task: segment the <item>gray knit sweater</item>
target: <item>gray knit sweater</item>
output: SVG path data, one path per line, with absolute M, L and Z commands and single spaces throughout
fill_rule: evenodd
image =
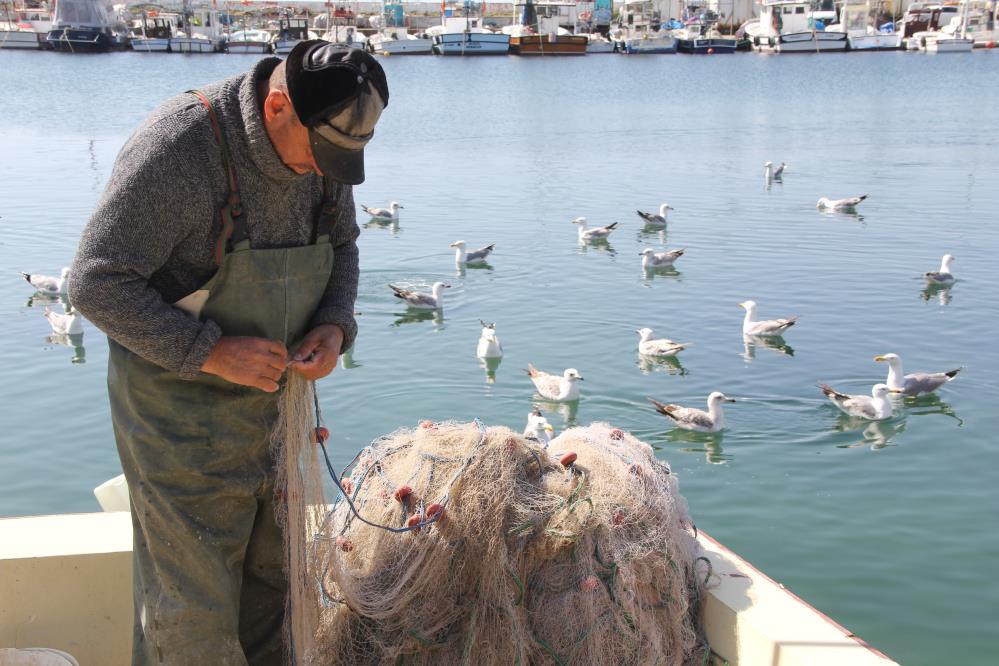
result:
M 172 98 L 157 108 L 132 135 L 119 154 L 109 182 L 82 235 L 69 282 L 69 294 L 74 307 L 112 339 L 142 357 L 185 378 L 195 378 L 223 331 L 211 320 L 201 322 L 171 304 L 201 287 L 216 271 L 214 248 L 221 229 L 220 210 L 228 194 L 227 178 L 206 109 L 192 94 Z M 203 89 L 219 113 L 237 175 L 251 247 L 262 249 L 308 244 L 315 215 L 322 200 L 322 179 L 314 174 L 298 175 L 283 164 L 266 134 L 257 97 L 257 82 L 268 77 L 280 60 L 271 58 L 260 61 L 250 72 L 218 82 Z M 337 324 L 345 331 L 344 350 L 352 344 L 357 330 L 353 312 L 358 276 L 357 228 L 351 187 L 338 185 L 338 214 L 329 240 L 334 246 L 334 267 L 321 304 L 310 325 Z

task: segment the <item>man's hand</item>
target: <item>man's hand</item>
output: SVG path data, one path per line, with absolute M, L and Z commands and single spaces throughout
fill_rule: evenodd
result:
M 343 342 L 344 335 L 342 330 L 339 326 L 332 324 L 326 324 L 315 327 L 306 335 L 288 367 L 305 378 L 313 381 L 326 376 L 331 373 L 337 364 Z
M 286 369 L 288 352 L 284 344 L 279 341 L 253 337 L 231 337 L 223 336 L 218 341 L 200 370 L 206 373 L 213 374 L 233 383 L 257 388 L 266 392 L 274 392 L 278 390 L 278 381 Z

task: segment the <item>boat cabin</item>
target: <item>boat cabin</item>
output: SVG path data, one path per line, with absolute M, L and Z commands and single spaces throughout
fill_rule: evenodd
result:
M 307 18 L 283 17 L 279 19 L 276 37 L 281 40 L 308 40 L 309 23 Z
M 958 16 L 959 7 L 955 5 L 943 5 L 935 3 L 912 3 L 902 20 L 898 31 L 903 39 L 911 37 L 917 32 L 938 31 L 949 24 L 953 18 Z
M 810 3 L 793 0 L 776 0 L 764 4 L 761 10 L 760 20 L 761 36 L 768 37 L 775 37 L 779 35 L 812 31 L 814 26 L 814 20 L 810 12 Z
M 577 6 L 575 2 L 564 0 L 543 0 L 536 2 L 529 0 L 515 0 L 514 7 L 514 22 L 534 28 L 538 34 L 545 34 L 556 33 L 559 27 L 571 32 L 573 32 L 577 23 Z M 531 16 L 533 10 L 533 19 Z
M 141 18 L 135 22 L 132 28 L 133 35 L 150 39 L 169 39 L 174 36 L 175 30 L 181 28 L 181 16 L 176 14 L 152 11 L 148 13 L 144 11 Z

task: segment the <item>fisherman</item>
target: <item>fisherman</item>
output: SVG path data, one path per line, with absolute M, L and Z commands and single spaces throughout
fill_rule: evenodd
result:
M 83 233 L 73 268 L 70 294 L 75 307 L 109 336 L 109 395 L 117 447 L 129 488 L 133 524 L 135 614 L 133 664 L 202 665 L 283 664 L 282 627 L 287 589 L 280 527 L 275 522 L 274 503 L 282 501 L 282 489 L 276 488 L 271 436 L 286 371 L 314 380 L 327 376 L 357 335 L 354 311 L 358 277 L 357 227 L 351 186 L 364 181 L 363 151 L 389 98 L 384 71 L 372 55 L 313 39 L 297 45 L 286 60 L 264 58 L 248 72 L 175 97 L 158 107 L 129 139 L 117 159 L 110 181 Z

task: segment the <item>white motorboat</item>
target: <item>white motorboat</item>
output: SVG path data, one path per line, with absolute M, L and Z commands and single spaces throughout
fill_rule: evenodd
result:
M 895 32 L 893 23 L 887 23 L 879 28 L 875 25 L 878 16 L 883 14 L 882 3 L 878 0 L 846 0 L 839 10 L 839 24 L 826 26 L 825 32 L 845 32 L 847 36 L 848 49 L 860 51 L 895 50 L 901 48 L 901 37 Z
M 184 0 L 180 27 L 175 30 L 170 40 L 170 52 L 175 53 L 212 53 L 223 50 L 220 30 L 221 24 L 218 10 L 208 7 L 190 8 L 190 0 Z
M 952 19 L 958 16 L 959 6 L 952 4 L 941 4 L 937 2 L 912 2 L 899 24 L 898 30 L 903 48 L 911 51 L 924 50 L 924 38 L 929 34 L 938 32 L 945 26 L 951 23 Z
M 504 55 L 509 53 L 510 43 L 510 35 L 494 32 L 482 26 L 482 18 L 474 14 L 473 4 L 469 3 L 462 5 L 455 5 L 449 8 L 443 5 L 444 11 L 441 17 L 441 25 L 432 27 L 426 31 L 432 37 L 434 52 L 441 55 Z
M 586 50 L 586 54 L 603 53 L 615 53 L 615 44 L 605 36 L 598 32 L 594 32 L 585 34 L 588 40 Z
M 974 47 L 974 39 L 967 36 L 966 31 L 969 6 L 969 2 L 961 2 L 960 13 L 938 32 L 926 34 L 918 42 L 920 50 L 930 53 L 951 53 L 970 52 Z
M 659 11 L 651 0 L 626 0 L 620 9 L 620 26 L 612 32 L 618 52 L 630 54 L 672 54 L 677 52 L 678 42 L 675 36 L 661 24 Z
M 133 24 L 130 39 L 131 49 L 138 52 L 171 52 L 171 39 L 174 35 L 174 30 L 181 26 L 181 18 L 178 14 L 163 12 L 149 12 L 143 10 L 139 19 Z
M 967 9 L 964 13 L 963 24 L 964 35 L 974 40 L 974 47 L 993 47 L 999 43 L 999 3 L 995 0 L 962 0 L 962 5 L 967 3 Z
M 230 53 L 267 53 L 271 51 L 271 45 L 272 35 L 265 30 L 252 28 L 235 31 L 231 33 L 226 41 L 226 50 Z
M 285 16 L 279 19 L 277 31 L 272 40 L 272 48 L 274 53 L 280 55 L 288 55 L 298 43 L 305 40 L 318 39 L 318 35 L 309 29 L 308 18 Z
M 367 44 L 370 51 L 377 54 L 392 55 L 398 54 L 413 55 L 428 55 L 433 53 L 433 43 L 431 37 L 414 35 L 409 32 L 402 2 L 384 2 L 381 21 L 378 32 L 368 35 Z
M 46 37 L 47 44 L 56 50 L 72 53 L 84 53 L 107 52 L 120 47 L 122 42 L 115 28 L 115 11 L 108 0 L 60 0 L 56 5 L 52 27 Z
M 0 49 L 25 49 L 36 50 L 45 47 L 45 37 L 52 25 L 51 16 L 47 10 L 42 8 L 30 8 L 23 6 L 17 7 L 12 3 L 0 5 L 4 13 L 0 23 Z
M 759 23 L 745 25 L 745 34 L 750 37 L 755 48 L 764 52 L 787 53 L 799 52 L 812 53 L 831 51 L 844 51 L 847 47 L 847 33 L 839 30 L 827 32 L 819 17 L 812 14 L 810 10 L 810 3 L 800 0 L 764 0 Z
M 364 37 L 357 29 L 355 12 L 347 7 L 341 5 L 330 9 L 326 15 L 326 19 L 323 23 L 327 26 L 321 38 L 330 42 L 362 49 L 366 48 L 366 41 Z

